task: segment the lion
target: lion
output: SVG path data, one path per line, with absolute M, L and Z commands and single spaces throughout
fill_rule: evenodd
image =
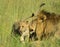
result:
M 29 25 L 28 21 L 21 21 L 20 24 L 20 32 L 22 32 L 22 35 L 20 37 L 20 41 L 23 42 L 24 42 L 27 37 L 27 41 L 29 41 Z
M 54 13 L 50 13 L 46 11 L 43 10 L 41 11 L 37 14 L 37 20 L 36 33 L 38 39 L 41 40 L 42 40 L 43 37 L 47 37 L 46 38 L 51 36 L 52 35 L 56 32 L 58 32 L 56 31 L 60 29 L 58 25 L 60 22 L 60 15 L 58 15 Z
M 31 21 L 33 22 L 31 22 L 23 20 L 24 21 L 18 21 L 13 24 L 12 28 L 12 32 L 14 35 L 15 37 L 16 35 L 16 34 L 20 36 L 20 42 L 25 42 L 25 39 L 28 38 L 27 40 L 30 41 L 35 40 L 36 33 L 35 32 L 35 28 L 36 22 Z
M 27 21 L 18 21 L 14 23 L 12 27 L 12 32 L 10 33 L 14 34 L 15 37 L 16 35 L 16 34 L 20 36 L 20 42 L 24 43 L 26 38 L 28 38 L 27 41 L 29 38 L 29 22 Z
M 22 37 L 27 35 L 29 39 L 28 38 L 29 41 L 36 40 L 36 31 L 35 33 L 36 26 L 36 19 L 32 19 L 32 21 L 28 22 L 30 21 L 25 21 L 25 20 L 20 22 L 20 32 L 22 32 L 21 40 L 22 39 L 23 41 L 25 37 Z M 33 12 L 31 17 L 33 18 L 34 17 L 34 13 Z

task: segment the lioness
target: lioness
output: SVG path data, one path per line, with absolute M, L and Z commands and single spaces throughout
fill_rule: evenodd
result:
M 30 39 L 31 40 L 37 40 L 36 35 L 36 22 L 37 24 L 36 19 L 35 19 L 33 20 L 32 20 L 29 26 L 29 31 L 30 37 L 29 35 Z

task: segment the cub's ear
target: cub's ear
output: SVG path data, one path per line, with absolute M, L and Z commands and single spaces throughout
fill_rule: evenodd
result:
M 27 24 L 29 21 L 26 21 Z
M 26 21 L 26 24 L 29 24 L 29 21 Z

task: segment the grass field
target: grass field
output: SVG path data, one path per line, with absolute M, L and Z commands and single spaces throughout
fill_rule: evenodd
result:
M 42 40 L 44 41 L 39 42 L 39 46 L 38 43 L 32 42 L 28 43 L 30 42 L 26 42 L 25 44 L 20 43 L 19 38 L 19 36 L 16 37 L 14 36 L 11 37 L 11 31 L 13 23 L 17 20 L 25 19 L 26 18 L 30 16 L 31 16 L 32 13 L 37 11 L 39 9 L 43 9 L 47 11 L 52 12 L 59 14 L 60 12 L 60 0 L 0 0 L 0 47 L 60 47 L 60 39 L 59 38 L 55 38 L 55 37 L 52 39 L 46 40 Z M 46 5 L 41 8 L 38 7 L 42 4 L 40 3 L 45 3 Z M 28 18 L 28 20 L 29 20 L 29 19 Z

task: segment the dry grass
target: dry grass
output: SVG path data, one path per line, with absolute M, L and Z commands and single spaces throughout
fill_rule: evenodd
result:
M 39 9 L 43 9 L 48 11 L 53 12 L 54 12 L 59 14 L 60 12 L 60 0 L 48 0 L 50 1 L 46 0 L 0 0 L 0 47 L 35 47 L 39 47 L 40 44 L 40 47 L 60 47 L 60 39 L 56 39 L 55 37 L 55 41 L 53 38 L 53 42 L 51 39 L 47 40 L 44 40 L 40 42 L 39 40 L 37 44 L 37 42 L 32 42 L 34 43 L 29 42 L 25 44 L 20 43 L 19 38 L 19 36 L 16 37 L 14 36 L 11 37 L 11 33 L 12 25 L 16 20 L 20 20 L 21 18 L 25 19 L 24 18 L 31 16 L 32 13 L 37 11 L 37 8 L 38 10 L 41 3 L 45 2 L 47 4 L 43 7 Z M 27 19 L 30 20 L 32 19 Z M 36 45 L 37 46 L 35 46 L 35 45 Z

